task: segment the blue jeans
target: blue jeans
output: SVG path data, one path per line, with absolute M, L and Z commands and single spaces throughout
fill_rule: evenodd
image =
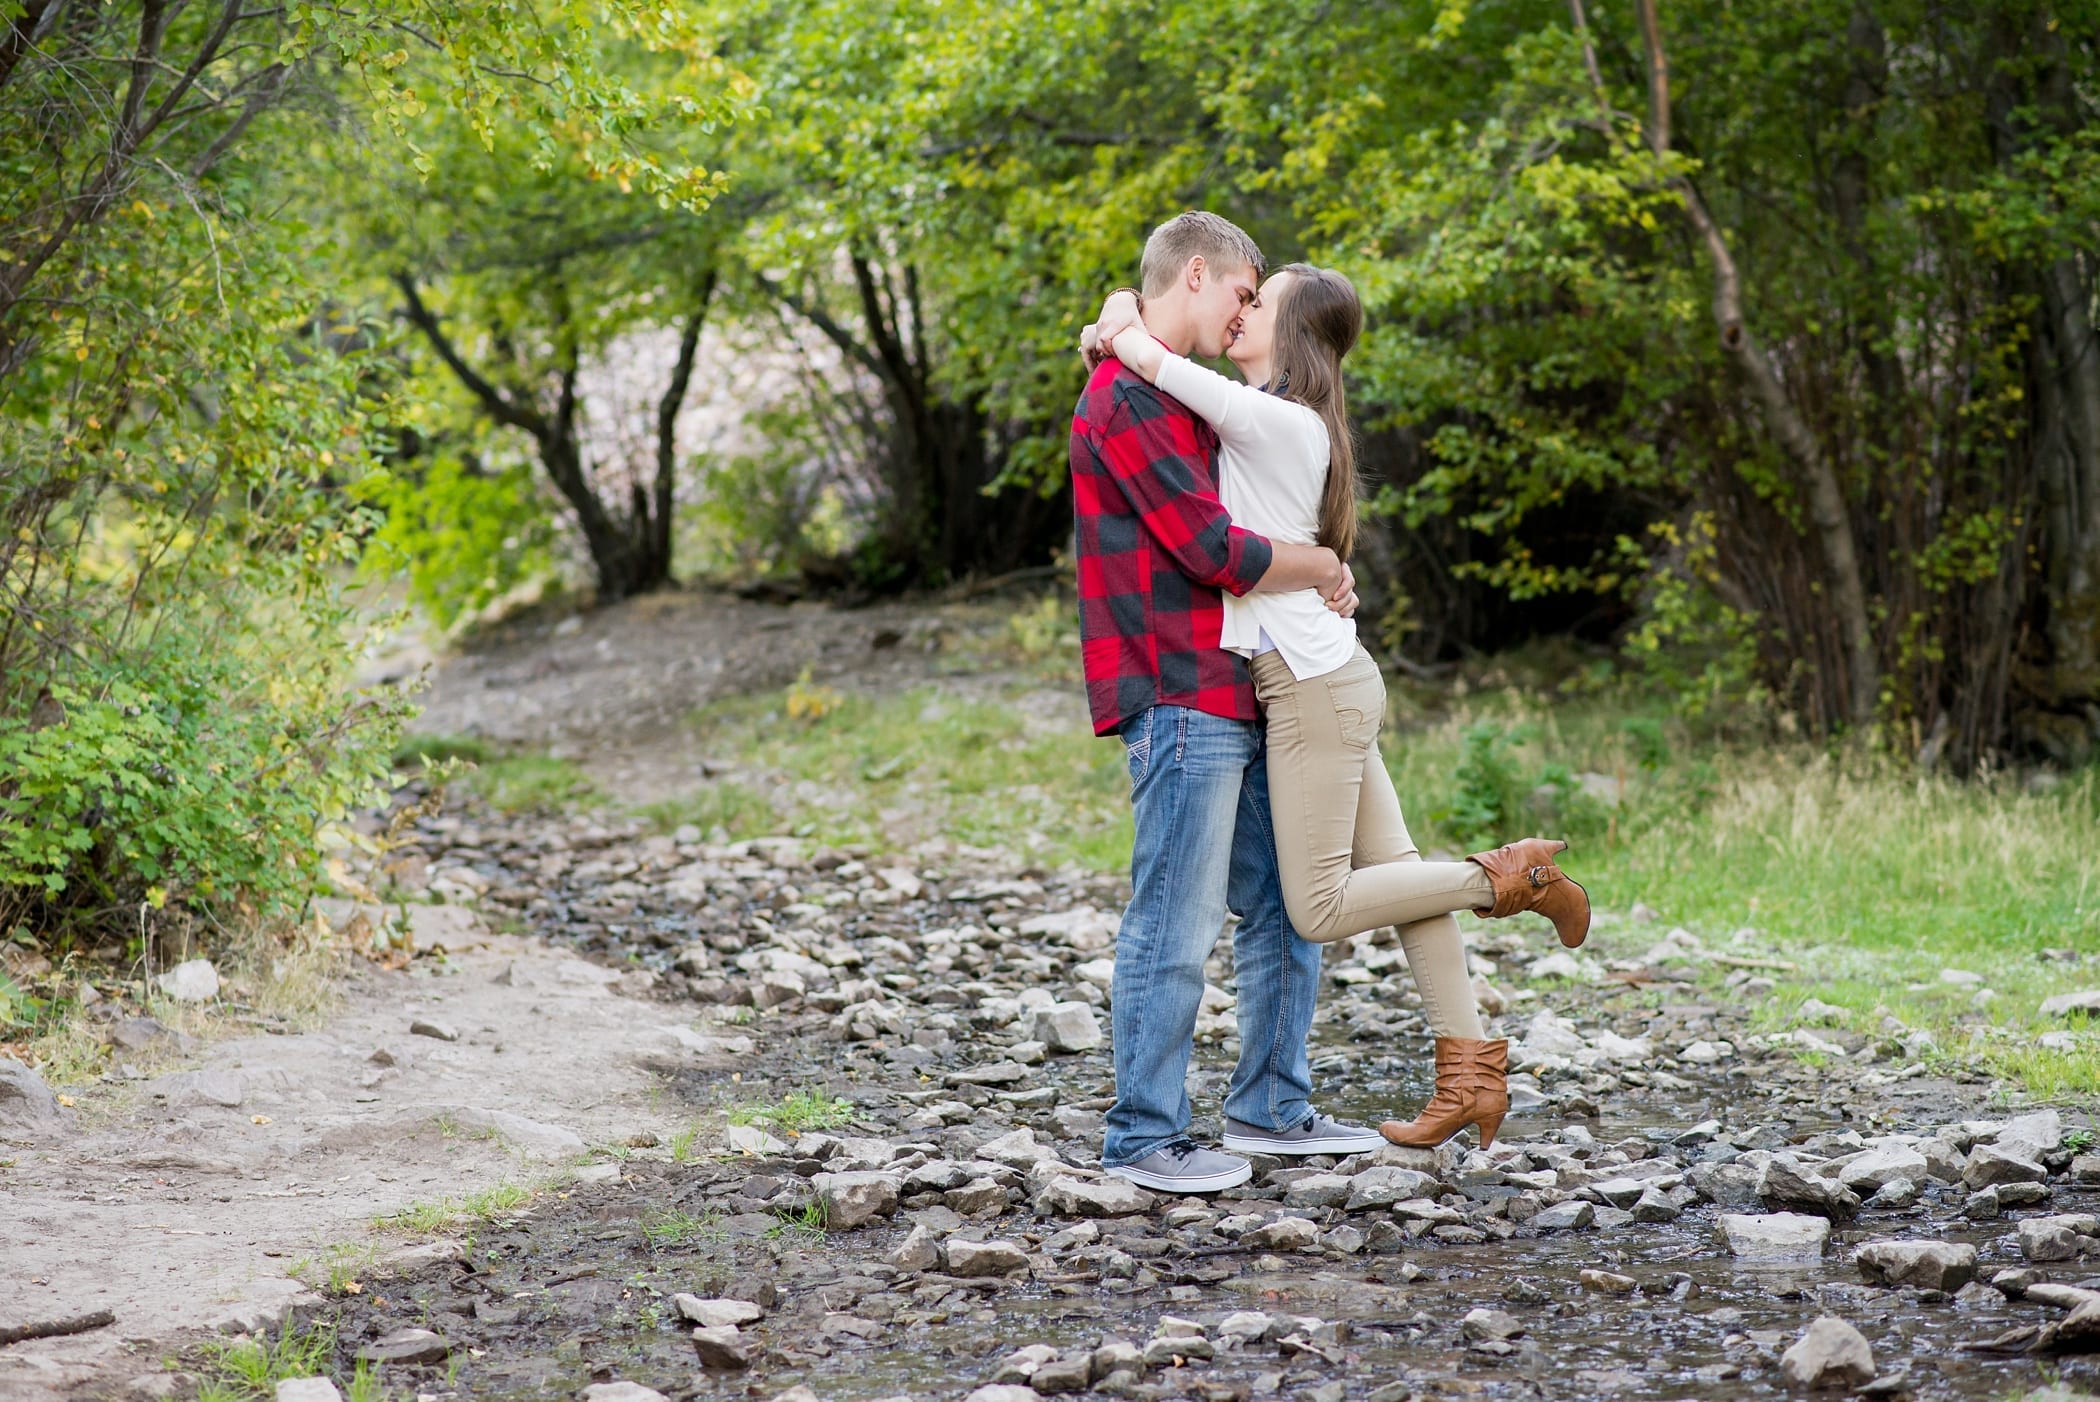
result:
M 1193 1117 L 1185 1083 L 1204 983 L 1203 964 L 1221 932 L 1227 907 L 1242 917 L 1234 941 L 1240 1057 L 1223 1105 L 1228 1116 L 1254 1127 L 1284 1131 L 1311 1115 L 1308 1047 L 1322 950 L 1297 936 L 1284 905 L 1270 816 L 1262 728 L 1186 708 L 1161 705 L 1134 716 L 1123 725 L 1137 832 L 1132 861 L 1133 894 L 1117 937 L 1112 999 L 1116 1101 L 1108 1113 L 1102 1161 L 1106 1167 L 1133 1163 L 1186 1133 Z

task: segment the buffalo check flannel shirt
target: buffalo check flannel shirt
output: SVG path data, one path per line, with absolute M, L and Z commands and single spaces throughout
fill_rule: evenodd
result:
M 1157 704 L 1175 705 L 1249 722 L 1258 715 L 1246 660 L 1221 648 L 1222 589 L 1240 596 L 1255 586 L 1273 560 L 1269 540 L 1233 525 L 1217 494 L 1217 439 L 1209 424 L 1111 358 L 1095 370 L 1075 411 L 1070 441 L 1083 667 L 1096 735 L 1111 735 L 1128 719 Z

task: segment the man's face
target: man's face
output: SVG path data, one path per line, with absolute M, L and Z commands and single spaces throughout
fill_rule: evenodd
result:
M 1242 313 L 1255 299 L 1258 291 L 1258 280 L 1254 268 L 1244 265 L 1231 271 L 1204 265 L 1194 269 L 1200 281 L 1195 293 L 1192 307 L 1195 337 L 1192 349 L 1198 357 L 1217 358 L 1225 353 L 1239 333 Z

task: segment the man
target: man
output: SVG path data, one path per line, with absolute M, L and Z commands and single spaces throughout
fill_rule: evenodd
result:
M 1354 1153 L 1383 1144 L 1376 1130 L 1339 1124 L 1312 1109 L 1307 1048 L 1322 950 L 1298 937 L 1286 916 L 1270 825 L 1262 732 L 1245 659 L 1221 648 L 1222 591 L 1317 589 L 1340 611 L 1354 610 L 1353 581 L 1331 550 L 1273 542 L 1233 525 L 1217 497 L 1215 433 L 1183 407 L 1111 359 L 1095 368 L 1075 413 L 1071 437 L 1082 644 L 1089 702 L 1097 735 L 1119 734 L 1126 746 L 1136 826 L 1131 897 L 1117 941 L 1112 997 L 1116 1098 L 1107 1118 L 1102 1164 L 1111 1173 L 1171 1194 L 1221 1191 L 1251 1177 L 1247 1160 L 1195 1145 L 1185 1082 L 1208 957 L 1230 908 L 1242 917 L 1234 939 L 1241 1052 L 1225 1101 L 1227 1148 L 1276 1154 Z M 1147 328 L 1172 350 L 1211 359 L 1224 353 L 1257 289 L 1263 258 L 1247 234 L 1217 215 L 1190 211 L 1158 227 L 1147 241 L 1142 264 Z

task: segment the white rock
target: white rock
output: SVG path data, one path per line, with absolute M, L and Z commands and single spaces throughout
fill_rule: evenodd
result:
M 1080 1053 L 1099 1047 L 1104 1039 L 1097 1016 L 1089 1004 L 1074 1001 L 1057 1003 L 1035 1013 L 1031 1030 L 1033 1038 L 1042 1043 L 1049 1051 L 1063 1053 Z
M 1893 1145 L 1869 1150 L 1846 1163 L 1839 1174 L 1839 1181 L 1863 1195 L 1871 1194 L 1896 1179 L 1922 1181 L 1930 1175 L 1930 1166 L 1924 1155 L 1911 1148 Z
M 1693 1064 L 1710 1065 L 1732 1058 L 1736 1051 L 1731 1043 L 1724 1041 L 1710 1041 L 1701 1039 L 1693 1041 L 1682 1048 L 1679 1053 L 1680 1059 Z
M 1031 1193 L 1033 1208 L 1038 1214 L 1105 1218 L 1127 1216 L 1150 1211 L 1156 1200 L 1152 1194 L 1128 1180 L 1115 1177 L 1089 1178 L 1066 1173 L 1054 1176 Z
M 1090 984 L 1108 993 L 1112 988 L 1114 971 L 1114 960 L 1105 958 L 1088 961 L 1075 966 L 1072 971 L 1073 977 L 1084 983 Z
M 963 1402 L 1041 1402 L 1041 1397 L 1034 1389 L 1022 1384 L 989 1384 L 978 1388 L 967 1395 Z
M 1985 980 L 1983 975 L 1966 970 L 1948 968 L 1940 970 L 1939 979 L 1942 983 L 1964 987 L 1980 986 Z
M 1781 1371 L 1787 1382 L 1796 1387 L 1810 1389 L 1841 1386 L 1857 1387 L 1869 1381 L 1877 1374 L 1871 1347 L 1856 1328 L 1838 1317 L 1826 1315 L 1816 1318 L 1798 1341 L 1781 1356 Z
M 274 1392 L 275 1402 L 341 1402 L 341 1394 L 331 1379 L 319 1376 L 279 1379 Z
M 1595 965 L 1564 950 L 1556 950 L 1532 961 L 1525 972 L 1530 979 L 1560 978 L 1579 983 L 1595 983 L 1601 975 Z M 1532 1040 L 1527 1033 L 1527 1042 Z
M 723 1143 L 728 1152 L 767 1156 L 787 1153 L 789 1145 L 757 1125 L 730 1125 L 724 1130 Z
M 962 1278 L 978 1278 L 1029 1274 L 1030 1265 L 1026 1252 L 1014 1242 L 999 1240 L 975 1242 L 951 1237 L 942 1246 L 944 1263 L 949 1273 Z
M 941 1259 L 940 1236 L 925 1224 L 917 1224 L 902 1242 L 887 1257 L 890 1264 L 904 1270 L 924 1271 L 938 1265 Z
M 706 1327 L 739 1326 L 756 1322 L 764 1317 L 765 1311 L 755 1303 L 739 1300 L 701 1297 L 683 1292 L 672 1295 L 672 1301 L 681 1318 L 691 1323 Z
M 1994 1146 L 2001 1151 L 2036 1161 L 2059 1148 L 2063 1138 L 2062 1116 L 2055 1109 L 2044 1109 L 2015 1117 L 2007 1122 L 1994 1139 Z
M 1741 1260 L 1762 1262 L 1781 1261 L 1812 1261 L 1821 1259 L 1830 1234 L 1830 1222 L 1824 1218 L 1792 1213 L 1770 1214 L 1722 1214 L 1717 1222 L 1718 1231 L 1732 1255 Z
M 849 1230 L 877 1217 L 888 1217 L 896 1211 L 899 1199 L 899 1177 L 891 1173 L 860 1171 L 816 1174 L 811 1181 L 824 1211 L 826 1228 L 833 1230 Z
M 2100 988 L 2055 995 L 2046 999 L 2039 1005 L 2039 1014 L 2044 1017 L 2067 1017 L 2074 1014 L 2091 1015 L 2100 1015 Z
M 635 1382 L 622 1380 L 613 1382 L 592 1384 L 584 1388 L 580 1395 L 580 1402 L 669 1402 L 664 1394 Z
M 975 1151 L 977 1158 L 1025 1170 L 1039 1162 L 1058 1160 L 1059 1156 L 1054 1148 L 1037 1141 L 1032 1130 L 1025 1127 L 985 1142 Z
M 220 977 L 211 961 L 204 959 L 193 959 L 179 964 L 157 977 L 156 985 L 169 997 L 181 1002 L 202 1002 L 217 997 L 220 990 Z
M 1652 1061 L 1654 1055 L 1652 1045 L 1648 1037 L 1625 1038 L 1607 1030 L 1598 1032 L 1590 1043 L 1593 1051 L 1604 1060 L 1618 1064 L 1639 1065 Z
M 0 1057 L 0 1130 L 28 1135 L 53 1132 L 63 1127 L 64 1120 L 56 1097 L 35 1070 L 10 1057 Z

